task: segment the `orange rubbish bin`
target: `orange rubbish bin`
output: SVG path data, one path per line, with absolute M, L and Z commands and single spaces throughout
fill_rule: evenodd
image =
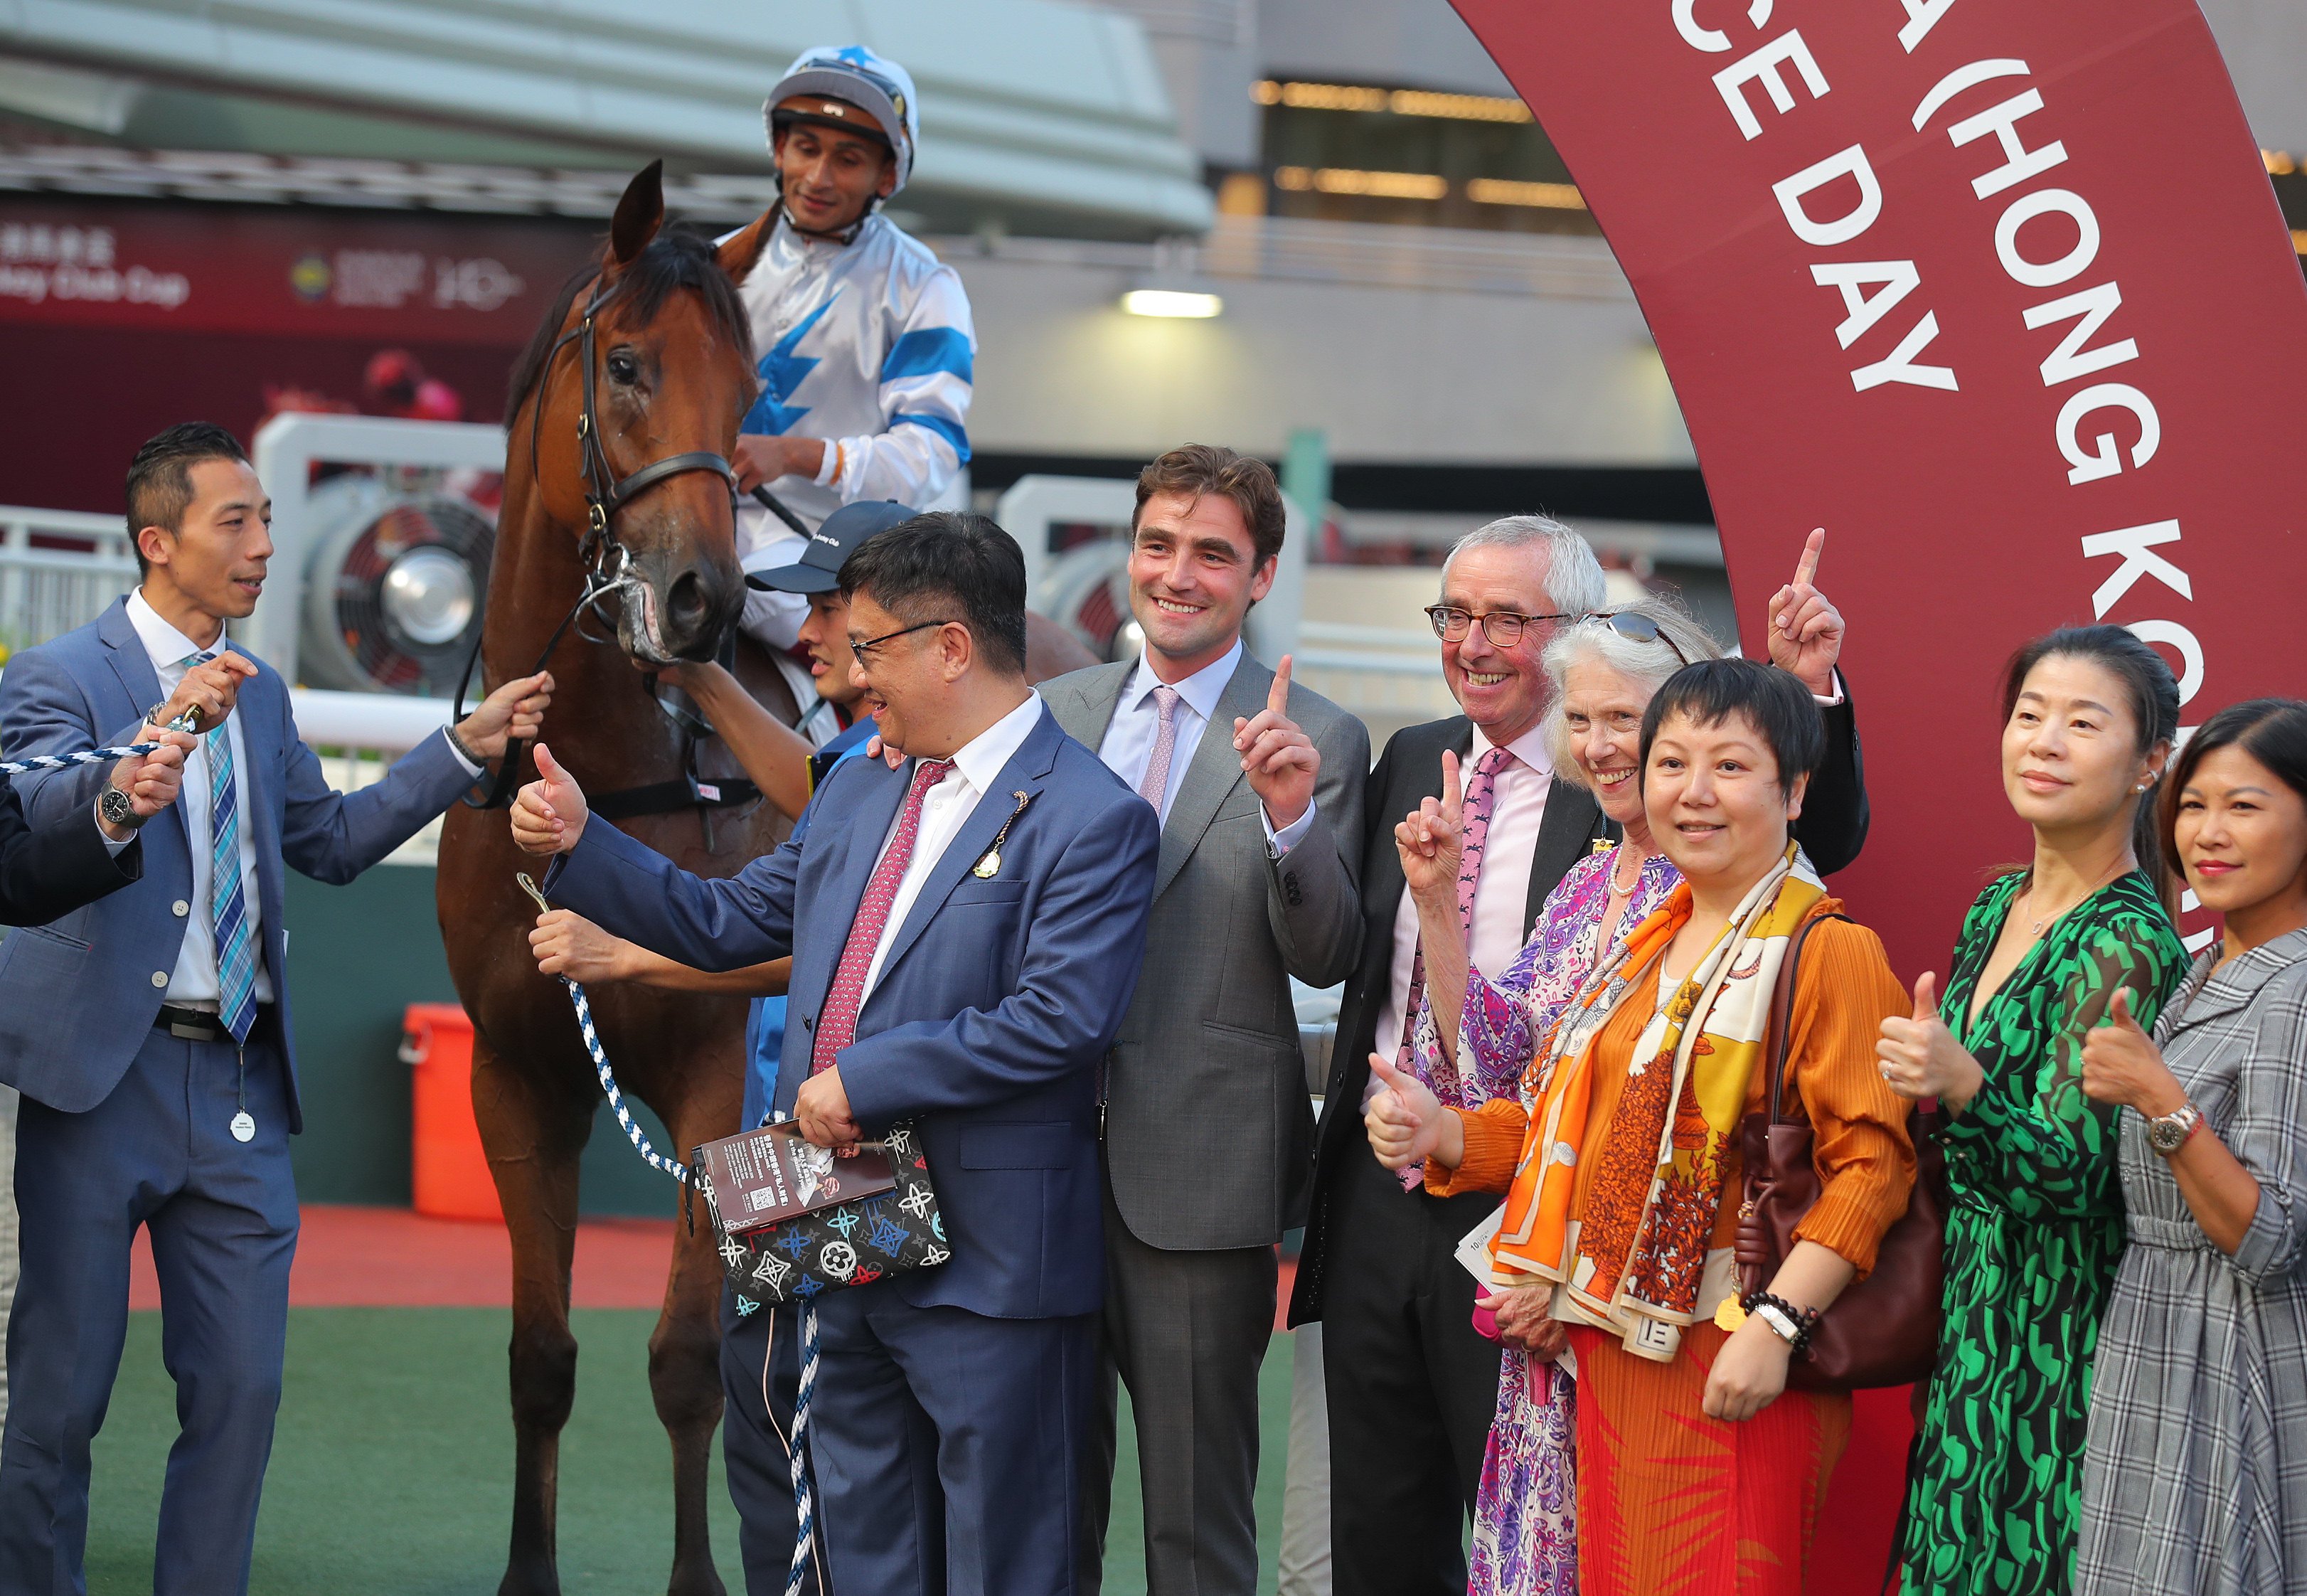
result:
M 474 1030 L 467 1014 L 457 1004 L 417 1003 L 406 1008 L 400 1058 L 413 1067 L 412 1187 L 414 1210 L 427 1216 L 502 1222 L 500 1200 L 488 1167 L 473 1107 L 471 1084 Z

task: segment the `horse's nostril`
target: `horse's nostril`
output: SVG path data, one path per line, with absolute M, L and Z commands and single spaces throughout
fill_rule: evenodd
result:
M 685 571 L 673 580 L 667 592 L 668 618 L 678 627 L 684 630 L 701 625 L 711 605 L 705 584 L 696 571 Z

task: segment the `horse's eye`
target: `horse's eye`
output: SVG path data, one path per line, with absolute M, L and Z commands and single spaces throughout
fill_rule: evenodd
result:
M 639 373 L 638 362 L 630 353 L 617 351 L 609 355 L 605 363 L 608 373 L 613 381 L 623 385 L 630 385 L 637 382 Z

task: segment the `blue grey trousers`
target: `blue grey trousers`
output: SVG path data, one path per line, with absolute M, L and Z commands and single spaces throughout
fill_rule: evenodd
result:
M 796 1532 L 789 1443 L 798 1378 L 798 1312 L 791 1308 L 764 1308 L 747 1317 L 737 1314 L 734 1296 L 725 1288 L 722 1302 L 723 1446 L 728 1490 L 740 1516 L 740 1548 L 748 1596 L 783 1596 L 787 1589 Z M 813 1559 L 803 1585 L 803 1596 L 819 1596 L 822 1571 Z
M 953 1307 L 915 1308 L 886 1280 L 819 1296 L 820 1360 L 811 1418 L 811 1452 L 834 1590 L 841 1596 L 1072 1596 L 1080 1518 L 1078 1487 L 1088 1435 L 1095 1354 L 1093 1316 L 1026 1319 L 991 1318 Z
M 149 1228 L 162 1296 L 164 1361 L 176 1386 L 180 1433 L 169 1453 L 158 1531 L 155 1596 L 227 1596 L 247 1590 L 260 1495 L 281 1388 L 289 1275 L 299 1222 L 289 1159 L 286 1069 L 277 1047 L 253 1039 L 245 1054 L 245 1103 L 257 1128 L 252 1142 L 235 1141 L 236 1049 L 182 1040 L 154 1030 L 110 1097 L 88 1113 L 63 1113 L 28 1099 L 21 1103 L 15 1185 L 21 1216 L 21 1274 L 7 1339 L 11 1398 L 0 1454 L 0 1596 L 81 1596 L 93 1437 L 103 1422 L 125 1340 L 132 1240 L 139 1224 Z

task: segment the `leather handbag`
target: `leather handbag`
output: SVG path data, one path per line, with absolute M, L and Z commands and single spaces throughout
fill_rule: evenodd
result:
M 1814 1328 L 1806 1358 L 1789 1364 L 1788 1388 L 1824 1392 L 1907 1386 L 1928 1379 L 1935 1365 L 1942 1326 L 1944 1230 L 1949 1201 L 1942 1154 L 1934 1133 L 1938 1117 L 1917 1106 L 1907 1124 L 1917 1158 L 1917 1178 L 1907 1210 L 1882 1238 L 1873 1272 L 1847 1287 Z M 1814 1159 L 1814 1129 L 1797 1098 L 1789 1113 L 1785 1089 L 1792 1000 L 1801 949 L 1812 929 L 1832 915 L 1815 915 L 1797 929 L 1779 974 L 1769 1013 L 1763 1056 L 1771 1061 L 1767 1109 L 1747 1115 L 1742 1127 L 1745 1183 L 1735 1249 L 1743 1291 L 1765 1290 L 1795 1243 L 1795 1229 L 1817 1201 L 1822 1186 Z
M 696 1186 L 705 1199 L 727 1281 L 742 1317 L 767 1305 L 806 1300 L 820 1293 L 942 1264 L 951 1257 L 928 1166 L 912 1125 L 894 1126 L 885 1142 L 896 1179 L 896 1188 L 865 1198 L 819 1207 L 763 1228 L 732 1233 L 711 1180 L 705 1176 L 702 1147 L 691 1155 Z

